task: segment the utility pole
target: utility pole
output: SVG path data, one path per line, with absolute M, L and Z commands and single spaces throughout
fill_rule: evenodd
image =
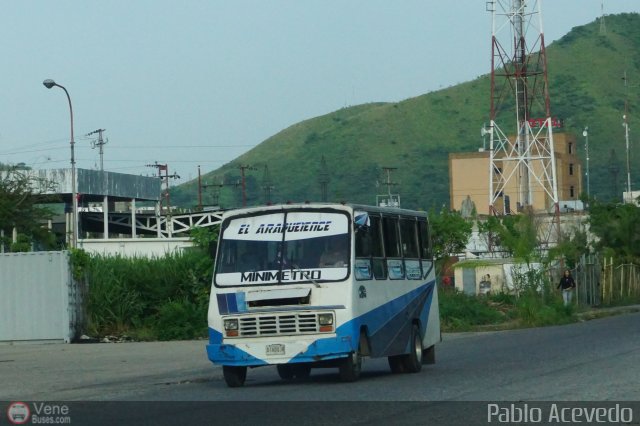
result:
M 264 192 L 265 202 L 267 205 L 271 205 L 271 193 L 274 188 L 269 172 L 268 165 L 265 165 L 263 175 L 262 184 L 262 188 Z
M 610 157 L 609 161 L 608 170 L 610 174 L 611 184 L 613 188 L 613 193 L 616 200 L 618 196 L 618 174 L 620 170 L 618 160 L 616 154 L 615 149 L 611 149 L 610 153 Z
M 626 153 L 626 160 L 627 182 L 627 199 L 631 200 L 632 196 L 631 191 L 631 180 L 630 157 L 630 153 L 629 132 L 628 117 L 626 113 L 623 116 L 623 125 L 625 128 Z M 625 110 L 626 112 L 626 105 Z
M 169 171 L 168 164 L 159 164 L 157 161 L 153 164 L 147 164 L 146 167 L 155 167 L 158 171 L 158 176 L 162 181 L 165 185 L 165 190 L 161 197 L 161 202 L 163 198 L 166 200 L 166 204 L 167 214 L 171 215 L 170 214 L 171 208 L 170 202 L 169 185 L 169 179 L 178 179 L 181 177 L 174 172 L 172 175 L 169 175 Z M 164 170 L 164 176 L 162 173 Z M 162 208 L 159 209 L 162 210 Z
M 321 202 L 328 202 L 328 183 L 330 182 L 330 178 L 328 169 L 325 157 L 324 158 L 324 154 L 321 158 L 320 171 L 318 181 L 320 185 L 321 189 Z
M 201 172 L 201 168 L 199 164 L 198 167 L 198 211 L 202 211 L 203 206 L 202 205 L 202 187 Z
M 628 121 L 629 87 L 628 80 L 626 71 L 625 69 L 623 78 L 625 87 L 625 112 L 623 116 L 623 126 L 625 129 L 626 157 L 627 185 L 627 199 L 623 200 L 626 202 L 632 200 L 631 185 L 631 178 L 630 155 L 630 146 L 629 133 L 630 131 Z
M 109 222 L 108 217 L 108 205 L 107 184 L 107 180 L 104 174 L 102 172 L 103 186 L 103 232 L 103 236 L 106 240 L 109 234 L 108 227 Z M 98 141 L 92 140 L 91 144 L 93 150 L 97 145 L 99 149 L 100 163 L 100 171 L 104 172 L 104 166 L 103 157 L 104 155 L 103 146 L 108 142 L 103 139 L 103 133 L 107 129 L 98 129 L 85 135 L 86 136 L 91 136 L 97 133 L 98 135 Z M 135 224 L 132 224 L 132 229 L 135 229 Z M 135 231 L 131 234 L 134 235 Z
M 202 189 L 214 188 L 218 188 L 211 194 L 213 195 L 213 199 L 214 205 L 218 205 L 219 207 L 219 197 L 220 191 L 223 187 L 228 186 L 233 186 L 237 187 L 241 184 L 239 182 L 230 184 L 222 182 L 217 184 L 216 183 L 210 184 L 202 184 Z
M 245 170 L 258 170 L 254 167 L 249 165 L 240 165 L 239 168 L 241 170 L 241 174 L 242 196 L 242 207 L 246 207 L 246 187 Z
M 391 181 L 391 175 L 392 171 L 397 170 L 397 167 L 381 167 L 386 174 L 386 180 L 384 184 L 387 188 L 387 195 L 379 195 L 375 198 L 377 198 L 376 203 L 378 206 L 391 207 L 400 207 L 400 194 L 391 194 L 391 187 L 399 184 Z
M 103 147 L 108 141 L 103 140 L 103 132 L 107 131 L 105 129 L 98 129 L 96 130 L 91 132 L 85 135 L 85 136 L 89 136 L 93 135 L 97 133 L 98 135 L 98 141 L 92 141 L 92 148 L 95 149 L 96 145 L 99 149 L 100 163 L 100 171 L 104 171 L 103 157 L 104 151 L 103 152 Z
M 590 184 L 589 163 L 589 145 L 588 130 L 588 126 L 586 126 L 583 131 L 583 135 L 585 138 L 585 146 L 586 164 L 587 196 L 587 200 L 590 200 Z

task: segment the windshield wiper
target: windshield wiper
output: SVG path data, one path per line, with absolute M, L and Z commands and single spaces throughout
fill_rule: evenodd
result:
M 290 261 L 289 263 L 291 267 L 288 269 L 293 270 L 294 270 L 302 275 L 303 272 L 301 268 L 297 265 Z M 321 285 L 312 278 L 310 277 L 310 273 L 309 276 L 308 280 L 312 282 L 317 288 L 321 288 Z

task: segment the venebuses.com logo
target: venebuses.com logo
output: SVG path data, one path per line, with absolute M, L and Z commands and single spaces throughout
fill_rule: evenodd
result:
M 71 424 L 70 409 L 67 404 L 41 402 L 31 402 L 30 405 L 24 402 L 17 401 L 9 404 L 7 408 L 7 418 L 11 424 L 20 425 L 30 422 L 30 424 Z
M 20 402 L 13 402 L 8 406 L 7 411 L 7 417 L 9 421 L 13 424 L 21 425 L 27 423 L 31 415 L 29 407 L 26 403 Z

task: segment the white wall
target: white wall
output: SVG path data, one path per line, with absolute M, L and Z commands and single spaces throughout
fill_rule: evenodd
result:
M 112 238 L 108 239 L 88 239 L 79 241 L 78 247 L 88 252 L 103 255 L 119 255 L 125 257 L 162 257 L 169 253 L 173 253 L 181 250 L 187 247 L 192 247 L 193 245 L 189 238 L 129 238 L 117 239 Z

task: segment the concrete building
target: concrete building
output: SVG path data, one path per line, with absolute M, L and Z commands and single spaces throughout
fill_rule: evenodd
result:
M 482 215 L 489 215 L 489 152 L 481 149 L 477 152 L 449 153 L 450 205 L 451 209 L 467 212 L 471 209 L 475 209 L 476 213 Z M 554 146 L 558 187 L 558 195 L 560 207 L 566 206 L 567 209 L 581 209 L 582 204 L 578 200 L 582 190 L 582 166 L 577 154 L 577 141 L 574 135 L 566 133 L 554 133 Z M 500 198 L 500 203 L 496 205 L 496 209 L 506 214 L 515 213 L 519 210 L 518 189 L 519 184 L 518 179 L 512 179 L 508 183 L 504 192 Z M 532 190 L 533 199 L 531 203 L 535 211 L 552 211 L 553 203 L 542 188 L 534 186 Z M 505 170 L 502 174 L 509 174 L 512 170 Z M 532 168 L 540 165 L 533 164 Z

